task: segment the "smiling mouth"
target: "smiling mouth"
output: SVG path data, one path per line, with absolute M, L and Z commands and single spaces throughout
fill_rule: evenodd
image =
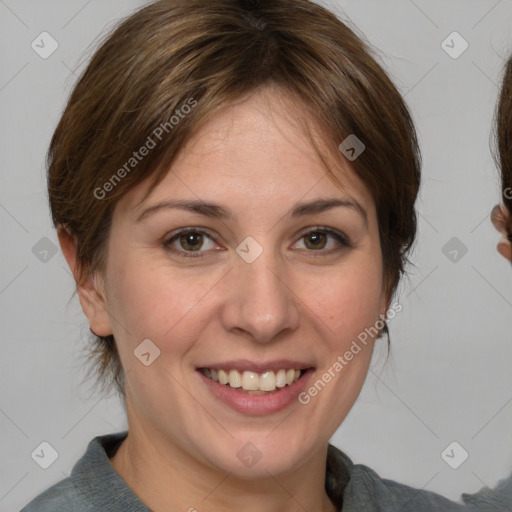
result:
M 198 370 L 206 377 L 220 384 L 228 386 L 242 393 L 253 394 L 265 394 L 275 392 L 276 389 L 281 389 L 290 386 L 300 379 L 307 371 L 307 369 L 280 369 L 276 371 L 270 370 L 260 373 L 249 371 L 240 372 L 234 369 L 226 370 L 221 369 L 199 368 Z

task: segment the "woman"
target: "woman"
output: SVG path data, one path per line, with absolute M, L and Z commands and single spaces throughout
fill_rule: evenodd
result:
M 462 507 L 437 495 L 381 479 L 371 469 L 354 463 L 328 442 L 353 405 L 363 385 L 376 339 L 386 332 L 385 315 L 394 313 L 393 297 L 416 233 L 415 201 L 420 181 L 420 161 L 415 131 L 405 103 L 366 45 L 330 12 L 308 1 L 163 0 L 145 7 L 124 21 L 101 46 L 75 87 L 52 140 L 48 160 L 48 183 L 51 208 L 61 247 L 76 280 L 78 296 L 94 337 L 98 369 L 104 382 L 116 385 L 125 401 L 130 431 L 94 438 L 70 476 L 35 499 L 23 511 L 66 510 L 158 511 L 179 510 L 403 510 L 458 510 Z

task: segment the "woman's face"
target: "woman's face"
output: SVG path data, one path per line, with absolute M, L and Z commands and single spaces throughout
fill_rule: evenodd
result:
M 387 308 L 376 212 L 372 197 L 340 154 L 338 167 L 344 190 L 334 185 L 303 130 L 292 119 L 297 110 L 276 93 L 255 95 L 218 115 L 200 130 L 175 160 L 169 173 L 145 201 L 140 204 L 147 182 L 133 189 L 118 203 L 113 216 L 106 269 L 99 288 L 104 288 L 106 312 L 91 319 L 92 330 L 110 330 L 115 336 L 125 374 L 126 394 L 131 433 L 184 453 L 203 464 L 239 474 L 264 475 L 275 474 L 297 466 L 322 449 L 352 407 L 365 378 L 374 346 L 370 335 L 365 343 L 356 340 L 366 329 L 372 327 Z M 249 392 L 212 380 L 203 369 L 210 369 L 218 380 L 227 376 L 234 387 L 240 375 L 245 387 L 276 387 L 276 391 Z M 295 368 L 303 375 L 292 384 L 283 386 L 286 376 L 295 378 Z

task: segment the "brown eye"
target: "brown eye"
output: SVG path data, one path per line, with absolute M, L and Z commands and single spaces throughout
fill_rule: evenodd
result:
M 179 235 L 179 241 L 183 249 L 188 250 L 196 251 L 200 249 L 203 244 L 203 235 L 198 232 L 190 232 Z
M 205 256 L 205 253 L 211 252 L 211 248 L 215 250 L 217 246 L 210 235 L 203 231 L 198 229 L 187 229 L 180 231 L 163 243 L 165 249 L 180 256 L 187 257 L 198 257 Z
M 326 233 L 318 231 L 314 231 L 307 234 L 304 238 L 306 246 L 310 249 L 320 249 L 324 248 L 328 238 Z
M 299 247 L 299 248 L 308 250 L 311 252 L 315 251 L 327 254 L 336 251 L 342 250 L 351 247 L 351 244 L 347 236 L 340 232 L 325 228 L 326 229 L 315 229 L 303 234 L 298 243 L 302 241 L 304 247 Z

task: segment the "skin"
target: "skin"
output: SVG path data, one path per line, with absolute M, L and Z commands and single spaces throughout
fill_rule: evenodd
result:
M 140 202 L 148 183 L 142 183 L 123 197 L 114 210 L 105 271 L 82 281 L 78 295 L 92 330 L 99 335 L 114 334 L 126 376 L 126 403 L 130 433 L 110 463 L 151 510 L 258 511 L 336 510 L 324 491 L 327 442 L 351 409 L 364 383 L 373 350 L 372 339 L 307 406 L 296 402 L 281 412 L 253 417 L 235 411 L 213 396 L 196 371 L 196 367 L 234 359 L 257 361 L 297 358 L 315 367 L 312 384 L 341 356 L 364 329 L 374 325 L 390 306 L 384 280 L 376 211 L 371 195 L 342 156 L 336 159 L 344 190 L 331 182 L 321 161 L 296 118 L 304 111 L 276 89 L 257 92 L 209 121 L 183 149 L 165 178 L 144 202 Z M 198 198 L 230 208 L 233 218 L 221 220 L 178 209 L 162 208 L 138 221 L 143 211 L 165 200 Z M 165 242 L 181 228 L 203 228 L 207 233 L 198 258 L 180 256 L 165 249 Z M 353 207 L 342 206 L 294 219 L 288 214 L 295 204 L 321 198 L 337 198 L 359 203 L 366 216 Z M 144 366 L 132 352 L 147 337 L 160 348 L 161 354 L 150 366 Z M 249 235 L 263 247 L 263 253 L 252 263 L 247 263 L 234 250 Z M 345 247 L 329 235 L 314 247 L 314 236 L 303 236 L 319 226 L 339 231 L 348 236 L 351 246 Z M 247 469 L 235 455 L 249 441 L 263 454 L 257 464 Z M 75 269 L 76 253 L 73 238 L 63 229 L 59 229 L 60 244 L 71 268 Z M 177 238 L 171 245 L 176 251 L 187 251 Z M 324 138 L 318 129 L 313 132 L 319 144 Z
M 503 204 L 494 206 L 491 215 L 491 220 L 495 228 L 499 231 L 502 236 L 497 245 L 498 252 L 507 260 L 512 261 L 512 243 L 507 238 L 507 226 L 510 226 L 511 222 L 510 218 L 510 214 L 507 208 Z

